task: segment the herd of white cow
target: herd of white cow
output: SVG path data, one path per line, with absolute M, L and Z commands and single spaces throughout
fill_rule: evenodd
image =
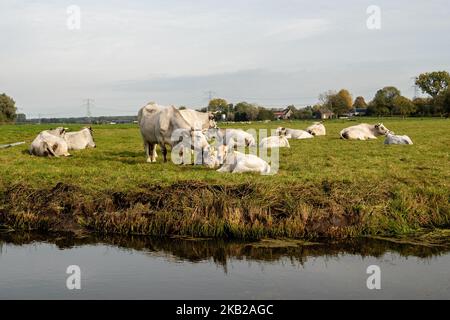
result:
M 221 167 L 216 171 L 237 173 L 248 172 L 257 172 L 263 174 L 269 174 L 271 170 L 270 166 L 266 161 L 254 154 L 247 154 L 237 151 L 237 147 L 245 147 L 256 148 L 257 144 L 254 135 L 239 129 L 218 129 L 213 114 L 188 109 L 180 110 L 172 106 L 166 107 L 151 103 L 138 110 L 138 122 L 148 162 L 156 162 L 157 154 L 155 145 L 159 145 L 165 162 L 167 161 L 167 146 L 171 147 L 172 153 L 180 156 L 181 162 L 195 152 L 201 164 L 213 168 Z M 67 132 L 65 128 L 59 128 L 40 132 L 32 143 L 29 151 L 32 155 L 49 157 L 70 156 L 69 150 L 80 150 L 95 146 L 92 128 L 85 128 L 76 132 Z M 317 136 L 326 136 L 325 126 L 320 122 L 316 122 L 304 130 L 292 129 L 281 127 L 277 128 L 274 135 L 261 139 L 259 149 L 279 148 L 283 147 L 290 148 L 289 139 L 311 139 Z M 358 140 L 377 139 L 378 136 L 385 136 L 385 144 L 413 144 L 408 136 L 395 135 L 392 131 L 388 130 L 382 123 L 373 125 L 367 124 L 360 124 L 343 129 L 340 133 L 341 139 Z M 210 145 L 211 141 L 214 141 L 214 145 Z

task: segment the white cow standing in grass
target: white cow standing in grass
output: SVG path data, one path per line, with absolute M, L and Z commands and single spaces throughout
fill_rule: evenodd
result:
M 179 110 L 180 113 L 185 120 L 193 127 L 197 129 L 200 129 L 196 126 L 201 125 L 202 130 L 206 130 L 211 128 L 215 128 L 218 126 L 217 125 L 214 119 L 214 115 L 211 113 L 207 113 L 194 110 L 190 109 L 182 109 L 184 110 Z
M 158 144 L 162 151 L 164 162 L 167 162 L 167 145 L 174 147 L 182 141 L 186 141 L 190 139 L 194 139 L 197 135 L 194 133 L 201 133 L 201 127 L 197 130 L 182 116 L 179 110 L 172 106 L 168 107 L 161 106 L 154 103 L 150 103 L 139 110 L 138 117 L 138 121 L 141 133 L 143 139 L 148 162 L 156 162 L 156 145 Z
M 326 129 L 322 122 L 316 122 L 315 123 L 307 128 L 306 129 L 307 132 L 314 136 L 325 136 L 326 134 Z
M 49 157 L 70 156 L 68 150 L 68 146 L 64 138 L 65 132 L 65 128 L 60 127 L 50 130 L 46 130 L 39 133 L 32 143 L 29 152 L 31 155 Z
M 256 172 L 262 174 L 270 174 L 271 167 L 267 162 L 255 155 L 250 154 L 246 154 L 236 151 L 232 151 L 227 154 L 224 163 L 222 167 L 216 171 L 221 172 L 237 173 L 252 172 Z
M 412 145 L 413 143 L 409 136 L 405 135 L 395 135 L 394 132 L 388 132 L 385 139 L 384 144 L 390 145 L 391 144 L 401 144 Z
M 89 147 L 94 148 L 96 148 L 96 145 L 94 141 L 93 135 L 93 131 L 91 127 L 86 127 L 79 131 L 73 132 L 66 132 L 64 136 L 64 139 L 67 143 L 69 150 L 80 150 L 85 149 Z
M 299 130 L 281 127 L 279 127 L 276 129 L 276 133 L 279 135 L 283 135 L 287 137 L 285 138 L 291 139 L 289 138 L 296 139 L 309 139 L 314 137 L 313 135 L 308 132 L 304 130 Z
M 359 140 L 377 139 L 377 136 L 381 136 L 385 135 L 390 132 L 382 123 L 380 123 L 373 125 L 363 123 L 358 125 L 352 126 L 344 129 L 340 132 L 340 136 L 342 139 Z
M 281 135 L 277 136 L 273 136 L 267 137 L 261 140 L 259 147 L 264 149 L 271 148 L 276 148 L 285 147 L 290 148 L 290 145 L 287 136 Z

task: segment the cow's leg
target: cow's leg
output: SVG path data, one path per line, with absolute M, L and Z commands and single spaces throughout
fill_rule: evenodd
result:
M 147 160 L 145 160 L 149 163 L 153 161 L 151 153 L 150 147 L 151 148 L 150 144 L 148 142 L 144 142 L 145 151 L 147 158 Z
M 154 144 L 153 147 L 153 162 L 156 162 L 157 155 L 156 148 L 156 144 Z
M 231 166 L 228 164 L 224 164 L 222 167 L 215 171 L 220 172 L 231 172 L 232 170 Z
M 157 158 L 156 149 L 156 144 L 152 143 L 154 144 L 149 144 L 149 148 L 150 160 L 152 162 L 156 162 L 156 156 Z
M 167 149 L 165 145 L 161 145 L 161 150 L 163 155 L 164 163 L 168 162 L 167 161 Z
M 179 156 L 181 160 L 181 163 L 179 164 L 184 165 L 184 147 L 181 147 L 179 152 Z

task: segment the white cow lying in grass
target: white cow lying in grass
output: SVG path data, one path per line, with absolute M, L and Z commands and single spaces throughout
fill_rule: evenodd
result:
M 64 139 L 67 143 L 69 150 L 80 150 L 85 149 L 89 147 L 94 148 L 96 148 L 96 145 L 94 141 L 93 135 L 93 131 L 91 127 L 87 128 L 87 127 L 79 131 L 73 132 L 66 132 L 64 136 Z
M 253 135 L 240 129 L 218 129 L 212 128 L 214 129 L 209 129 L 206 133 L 207 139 L 211 140 L 214 138 L 219 145 L 224 144 L 231 147 L 251 147 L 256 146 L 255 139 Z
M 280 127 L 276 129 L 276 133 L 279 135 L 283 135 L 287 137 L 285 138 L 300 139 L 309 139 L 314 137 L 313 135 L 306 131 L 302 130 L 289 129 L 289 128 Z
M 254 138 L 252 134 L 251 134 L 239 129 L 226 129 L 225 131 L 224 140 L 226 145 L 240 147 L 251 147 L 256 146 L 255 138 Z M 219 130 L 223 133 L 222 129 Z
M 384 144 L 405 144 L 412 145 L 413 143 L 411 139 L 406 135 L 400 136 L 402 135 L 395 135 L 394 132 L 390 132 L 386 134 L 386 138 L 384 142 Z
M 249 154 L 245 154 L 235 151 L 231 151 L 233 152 L 228 153 L 225 159 L 223 166 L 216 171 L 221 172 L 242 173 L 247 172 L 257 172 L 261 174 L 269 174 L 271 169 L 269 164 L 265 161 L 255 155 Z
M 381 136 L 385 135 L 390 132 L 382 123 L 380 123 L 373 125 L 363 123 L 358 125 L 353 126 L 343 129 L 340 133 L 341 138 L 343 139 L 360 140 L 377 139 L 377 136 Z
M 285 147 L 290 148 L 290 145 L 287 136 L 282 135 L 280 136 L 273 136 L 267 137 L 261 140 L 260 145 L 259 143 L 260 148 L 265 148 L 263 149 L 272 148 L 276 148 Z
M 51 130 L 46 130 L 39 133 L 32 143 L 29 152 L 31 155 L 49 157 L 70 156 L 68 150 L 68 146 L 64 138 L 65 133 L 65 129 L 61 127 Z
M 326 130 L 324 125 L 320 122 L 315 122 L 315 123 L 307 128 L 306 129 L 307 132 L 314 136 L 325 136 L 326 134 Z

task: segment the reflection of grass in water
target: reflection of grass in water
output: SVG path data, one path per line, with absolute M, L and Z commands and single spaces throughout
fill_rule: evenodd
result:
M 331 242 L 317 242 L 313 243 L 288 240 L 267 240 L 252 242 L 242 242 L 218 240 L 171 238 L 159 238 L 140 236 L 113 236 L 89 235 L 82 237 L 74 237 L 70 234 L 44 234 L 15 232 L 0 235 L 0 248 L 3 243 L 10 243 L 21 245 L 36 242 L 43 242 L 54 243 L 60 248 L 69 248 L 77 246 L 96 244 L 103 244 L 155 254 L 163 254 L 183 261 L 198 262 L 211 260 L 226 269 L 229 259 L 240 260 L 244 259 L 258 261 L 275 262 L 286 258 L 303 265 L 310 257 L 333 257 L 343 254 L 359 255 L 363 257 L 380 257 L 389 252 L 393 252 L 401 256 L 413 256 L 423 258 L 427 258 L 450 252 L 449 230 L 441 230 L 431 235 L 420 234 L 416 241 L 414 237 L 410 238 L 410 243 L 399 241 L 364 238 Z M 435 243 L 439 241 L 439 245 L 419 245 L 411 243 L 417 243 L 425 237 L 432 238 Z
M 393 235 L 408 234 L 425 228 L 450 227 L 448 147 L 450 143 L 448 132 L 448 119 L 412 119 L 402 120 L 390 118 L 383 121 L 390 130 L 410 135 L 415 142 L 414 146 L 384 146 L 381 139 L 374 141 L 342 141 L 337 137 L 340 129 L 353 124 L 347 121 L 337 120 L 326 122 L 328 136 L 306 140 L 291 141 L 292 149 L 280 149 L 280 172 L 274 176 L 262 176 L 254 174 L 232 175 L 221 174 L 203 167 L 179 166 L 169 163 L 146 164 L 137 125 L 96 126 L 94 130 L 98 148 L 74 152 L 74 157 L 55 159 L 31 157 L 20 147 L 0 151 L 0 222 L 19 230 L 65 231 L 87 229 L 105 233 L 140 234 L 159 236 L 174 235 L 245 239 L 276 238 L 305 238 L 320 237 L 339 238 L 366 235 Z M 48 129 L 47 125 L 32 125 L 16 126 L 0 126 L 0 137 L 4 142 L 32 140 L 40 130 Z M 279 126 L 305 128 L 310 122 L 296 121 L 234 125 L 246 129 L 273 129 Z M 363 118 L 362 121 L 374 123 L 380 120 Z M 73 131 L 80 126 L 71 126 Z
M 377 237 L 375 236 L 370 238 L 388 241 L 393 243 L 404 244 L 408 244 L 417 246 L 432 247 L 440 246 L 446 248 L 450 246 L 450 229 L 435 229 L 431 231 L 425 231 L 417 232 L 412 235 L 402 235 L 395 237 Z

